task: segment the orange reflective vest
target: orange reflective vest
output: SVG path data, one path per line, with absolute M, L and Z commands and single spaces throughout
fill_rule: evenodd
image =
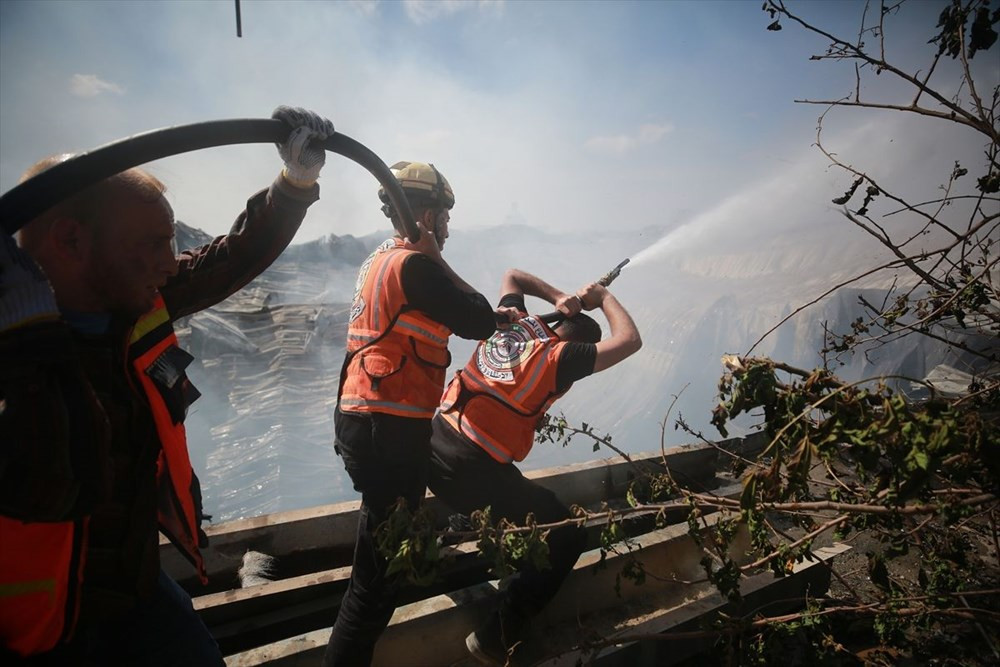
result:
M 364 262 L 359 273 L 349 319 L 345 359 L 340 386 L 339 407 L 344 412 L 382 413 L 415 418 L 431 418 L 438 406 L 444 385 L 445 373 L 451 359 L 447 347 L 450 329 L 409 306 L 403 288 L 401 275 L 404 261 L 416 252 L 404 248 L 402 239 L 394 238 L 382 243 Z
M 457 431 L 482 448 L 501 464 L 523 460 L 532 448 L 536 421 L 562 393 L 556 391 L 558 359 L 565 343 L 542 321 L 531 316 L 524 316 L 504 330 L 499 330 L 487 340 L 480 342 L 465 368 L 458 371 L 446 390 L 440 408 L 442 418 Z
M 5 648 L 23 656 L 44 652 L 71 638 L 76 625 L 87 549 L 88 519 L 48 523 L 31 523 L 0 516 L 0 638 Z M 170 362 L 170 353 L 179 348 L 163 299 L 159 295 L 153 309 L 136 322 L 128 339 L 127 357 L 135 371 L 151 410 L 161 445 L 157 471 L 159 527 L 188 557 L 196 567 L 203 584 L 208 582 L 199 548 L 199 519 L 193 486 L 196 482 L 188 457 L 182 411 L 170 408 L 164 396 L 185 387 L 176 383 L 187 383 L 186 376 Z

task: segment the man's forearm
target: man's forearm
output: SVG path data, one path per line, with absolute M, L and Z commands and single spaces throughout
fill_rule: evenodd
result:
M 602 300 L 601 308 L 609 324 L 612 339 L 626 340 L 636 344 L 641 344 L 641 338 L 638 330 L 632 318 L 622 305 L 613 294 L 609 293 Z
M 243 287 L 271 265 L 290 243 L 300 226 L 308 208 L 318 197 L 318 185 L 304 191 L 281 182 L 281 176 L 268 190 L 260 192 L 250 198 L 245 209 L 237 219 L 228 235 L 214 239 L 209 245 L 180 254 L 177 273 L 160 291 L 173 318 L 199 311 L 218 303 Z
M 517 293 L 542 299 L 553 305 L 564 293 L 533 274 L 517 269 L 509 269 L 505 274 L 500 296 L 512 293 Z
M 638 330 L 629 314 L 613 295 L 606 293 L 601 301 L 601 308 L 609 323 L 611 334 L 610 338 L 598 342 L 596 347 L 597 353 L 594 364 L 594 372 L 599 372 L 611 367 L 638 351 L 643 346 Z

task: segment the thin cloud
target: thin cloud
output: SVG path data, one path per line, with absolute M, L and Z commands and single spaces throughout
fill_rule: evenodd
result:
M 70 89 L 73 94 L 80 97 L 93 97 L 108 92 L 120 95 L 125 93 L 124 88 L 112 82 L 104 81 L 94 74 L 74 74 L 70 80 Z
M 592 137 L 585 142 L 585 147 L 593 152 L 604 154 L 622 155 L 642 145 L 647 145 L 657 143 L 665 136 L 674 130 L 674 126 L 669 123 L 651 124 L 642 124 L 634 134 L 609 135 Z
M 620 155 L 625 153 L 635 147 L 636 143 L 635 139 L 629 136 L 623 135 L 615 135 L 613 136 L 599 136 L 588 139 L 585 144 L 586 148 L 594 152 L 606 154 L 615 154 Z
M 640 142 L 646 144 L 655 143 L 659 141 L 666 135 L 674 130 L 674 126 L 668 122 L 661 124 L 645 124 L 640 127 L 638 138 Z
M 477 2 L 470 2 L 466 0 L 404 0 L 404 8 L 410 20 L 417 24 L 424 24 L 444 16 L 449 16 L 462 11 L 478 9 L 480 14 L 489 14 L 500 15 L 503 11 L 504 0 L 481 0 Z
M 370 17 L 374 15 L 378 8 L 378 0 L 350 0 L 349 4 L 356 12 L 363 16 Z

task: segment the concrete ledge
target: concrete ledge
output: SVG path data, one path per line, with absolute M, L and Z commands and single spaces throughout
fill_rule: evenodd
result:
M 672 526 L 640 536 L 634 540 L 635 550 L 625 555 L 609 555 L 603 567 L 599 567 L 600 557 L 596 550 L 584 554 L 558 594 L 538 618 L 537 626 L 546 627 L 573 624 L 583 614 L 602 613 L 609 609 L 619 608 L 626 602 L 661 596 L 660 605 L 671 599 L 673 607 L 708 593 L 708 583 L 686 583 L 704 577 L 699 562 L 703 553 L 687 533 L 687 524 Z M 449 665 L 468 659 L 463 638 L 479 625 L 491 610 L 495 597 L 494 584 L 481 584 L 459 591 L 437 596 L 399 608 L 377 646 L 373 666 L 421 665 Z M 228 657 L 228 665 L 318 665 L 329 636 L 328 628 Z M 617 576 L 626 558 L 637 558 L 651 575 L 642 586 L 626 580 L 620 584 L 621 598 L 615 592 Z M 732 557 L 742 559 L 748 545 L 747 531 L 741 530 L 734 543 Z M 705 522 L 710 526 L 719 518 L 718 514 L 705 517 Z
M 620 614 L 582 615 L 574 627 L 548 625 L 543 631 L 551 652 L 561 654 L 538 664 L 547 667 L 569 667 L 580 664 L 595 664 L 601 667 L 631 667 L 637 664 L 671 665 L 709 649 L 714 641 L 712 637 L 640 642 L 625 641 L 621 644 L 595 651 L 565 648 L 578 644 L 581 636 L 601 636 L 609 638 L 701 630 L 701 620 L 707 616 L 714 617 L 720 613 L 748 615 L 765 606 L 769 614 L 785 613 L 801 606 L 796 601 L 824 595 L 828 589 L 831 576 L 828 564 L 833 558 L 850 550 L 849 546 L 840 543 L 814 551 L 817 559 L 796 564 L 791 575 L 779 578 L 767 571 L 750 577 L 741 583 L 742 604 L 737 607 L 714 591 L 672 608 L 669 594 L 642 601 L 645 609 L 637 605 L 622 608 Z
M 260 585 L 206 595 L 194 598 L 194 607 L 219 643 L 224 654 L 234 653 L 323 627 L 334 618 L 350 577 L 350 566 L 280 580 Z M 404 586 L 399 595 L 400 605 L 467 587 L 489 579 L 488 564 L 479 557 L 475 543 L 469 542 L 445 547 L 442 553 L 452 559 L 444 569 L 440 581 L 426 588 Z M 625 517 L 622 524 L 627 535 L 639 536 L 654 529 L 657 510 L 649 510 Z M 585 523 L 588 549 L 600 546 L 600 534 L 607 522 L 605 517 L 601 516 Z M 663 513 L 667 521 L 683 521 L 688 509 L 680 507 Z M 720 496 L 733 498 L 739 496 L 743 486 L 736 484 L 716 491 Z
M 210 581 L 209 586 L 203 587 L 198 583 L 191 565 L 164 537 L 160 541 L 160 556 L 163 569 L 194 595 L 224 591 L 239 585 L 236 573 L 246 550 L 255 550 L 280 557 L 283 576 L 296 576 L 349 564 L 356 535 L 360 501 L 350 501 L 211 525 L 205 529 L 211 543 L 203 552 Z M 553 491 L 561 501 L 567 504 L 590 505 L 623 495 L 628 485 L 637 475 L 633 465 L 616 457 L 578 464 L 548 468 L 525 473 L 526 477 Z M 702 485 L 713 478 L 718 451 L 708 445 L 686 445 L 666 449 L 666 466 L 682 481 Z M 662 469 L 663 454 L 658 451 L 631 455 L 635 466 L 652 470 Z M 426 504 L 442 520 L 451 512 L 429 493 Z
M 753 459 L 770 443 L 771 439 L 764 431 L 756 431 L 743 437 L 731 438 L 720 441 L 718 445 L 725 450 L 746 458 Z
M 392 640 L 387 638 L 395 625 L 407 623 L 409 632 L 404 639 L 418 641 L 426 646 L 421 650 L 426 654 L 427 647 L 461 646 L 464 653 L 463 621 L 470 608 L 479 609 L 484 613 L 492 603 L 497 593 L 496 582 L 485 582 L 448 595 L 443 595 L 399 608 L 394 615 L 389 628 L 380 640 L 373 666 L 379 664 L 378 652 L 383 644 Z M 307 633 L 225 658 L 227 667 L 247 667 L 267 664 L 272 667 L 314 667 L 320 664 L 331 633 L 330 627 Z M 420 657 L 408 656 L 404 646 L 401 650 L 403 661 L 395 663 L 396 667 L 407 665 L 426 667 L 451 664 L 443 661 L 422 662 Z

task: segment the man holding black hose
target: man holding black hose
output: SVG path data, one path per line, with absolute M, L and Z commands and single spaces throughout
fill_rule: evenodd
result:
M 451 508 L 465 514 L 490 506 L 491 520 L 522 524 L 530 512 L 538 524 L 559 522 L 571 517 L 570 511 L 550 491 L 526 479 L 514 464 L 525 459 L 533 444 L 536 424 L 553 402 L 566 393 L 575 381 L 613 366 L 641 349 L 641 338 L 632 318 L 614 296 L 601 283 L 588 284 L 571 297 L 528 272 L 511 269 L 504 275 L 498 312 L 511 320 L 487 340 L 481 341 L 464 369 L 457 372 L 446 391 L 433 424 L 430 490 Z M 585 547 L 583 531 L 573 524 L 552 529 L 548 536 L 550 568 L 541 571 L 529 565 L 513 576 L 497 610 L 480 629 L 466 637 L 467 648 L 476 659 L 491 665 L 520 664 L 526 652 L 520 645 L 528 620 L 540 611 L 556 593 Z M 554 305 L 565 319 L 551 327 L 538 317 L 526 314 L 524 295 L 536 296 Z M 609 323 L 612 337 L 602 341 L 600 326 L 579 310 L 602 309 Z
M 227 235 L 175 257 L 173 249 L 174 219 L 160 180 L 137 168 L 114 175 L 49 208 L 19 231 L 20 249 L 6 233 L 0 239 L 0 621 L 0 659 L 64 665 L 223 665 L 221 653 L 183 590 L 159 568 L 158 531 L 165 533 L 207 580 L 199 548 L 205 546 L 200 488 L 188 457 L 183 423 L 187 408 L 199 395 L 183 372 L 192 358 L 178 346 L 172 325 L 176 319 L 214 305 L 239 290 L 269 266 L 289 244 L 319 192 L 316 182 L 326 157 L 320 143 L 335 131 L 330 121 L 302 109 L 279 107 L 273 114 L 292 128 L 288 138 L 278 146 L 285 168 L 270 187 L 252 196 Z M 30 177 L 72 156 L 60 156 L 39 162 L 24 175 Z

